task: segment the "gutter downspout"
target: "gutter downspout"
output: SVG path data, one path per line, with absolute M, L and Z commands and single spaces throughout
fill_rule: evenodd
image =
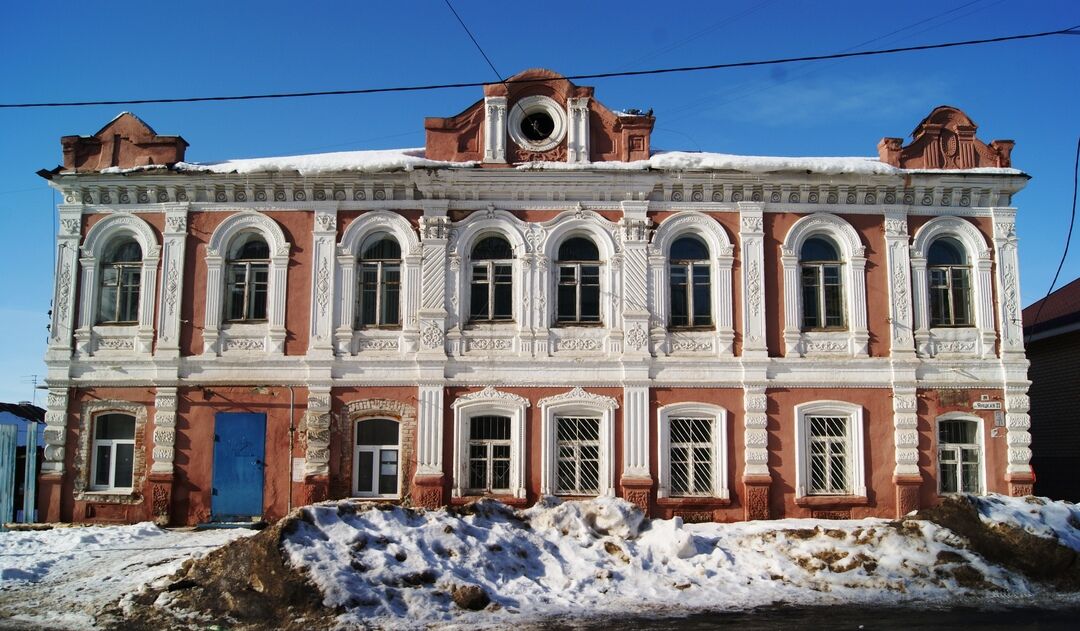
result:
M 295 397 L 294 386 L 287 385 L 290 393 L 289 414 L 289 422 L 288 461 L 287 471 L 288 475 L 287 486 L 288 490 L 287 499 L 287 514 L 291 512 L 293 491 L 293 476 L 294 456 L 293 452 L 294 448 L 295 420 L 294 415 Z

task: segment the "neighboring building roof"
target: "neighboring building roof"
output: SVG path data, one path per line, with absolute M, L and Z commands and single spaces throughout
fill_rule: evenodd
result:
M 1080 328 L 1080 277 L 1055 291 L 1047 297 L 1030 305 L 1023 310 L 1024 334 L 1028 341 L 1048 337 Z M 1040 320 L 1034 321 L 1037 315 Z
M 46 410 L 31 404 L 26 403 L 14 404 L 0 402 L 0 412 L 7 412 L 24 419 L 41 422 L 45 419 Z

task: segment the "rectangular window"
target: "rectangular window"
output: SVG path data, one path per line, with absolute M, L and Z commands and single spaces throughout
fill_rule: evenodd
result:
M 226 307 L 227 319 L 231 321 L 266 321 L 269 278 L 269 266 L 265 263 L 235 263 L 229 265 L 226 272 L 227 287 L 226 292 Z
M 809 494 L 851 494 L 849 468 L 848 447 L 849 443 L 848 428 L 849 419 L 845 417 L 827 416 L 812 416 L 807 418 L 809 429 Z
M 673 496 L 690 496 L 711 495 L 713 491 L 713 465 L 715 457 L 713 446 L 713 424 L 711 419 L 703 418 L 670 418 L 670 468 L 671 492 Z
M 596 418 L 566 417 L 556 417 L 556 444 L 557 468 L 556 493 L 570 495 L 595 495 L 599 494 L 600 472 L 600 441 L 599 432 L 600 420 Z
M 474 263 L 471 282 L 470 319 L 476 321 L 512 321 L 512 265 L 486 261 Z
M 358 283 L 357 328 L 372 327 L 397 327 L 400 323 L 400 296 L 401 278 L 400 263 L 380 262 L 363 262 L 359 264 Z
M 476 416 L 469 419 L 469 489 L 477 492 L 510 490 L 511 422 L 510 417 L 494 416 Z
M 98 324 L 104 324 L 138 322 L 138 314 L 141 279 L 141 268 L 136 265 L 109 265 L 102 268 L 101 294 L 98 307 Z
M 95 425 L 91 452 L 93 461 L 91 465 L 92 476 L 91 490 L 109 490 L 118 489 L 127 490 L 132 487 L 134 474 L 135 417 L 124 414 L 103 414 L 94 420 Z
M 592 324 L 600 322 L 600 267 L 596 265 L 574 264 L 563 264 L 559 267 L 557 319 L 558 323 L 575 324 Z
M 820 316 L 821 309 L 820 300 L 820 286 L 817 267 L 809 266 L 804 266 L 801 271 L 802 282 L 803 314 L 803 327 L 809 329 L 819 328 L 823 326 Z

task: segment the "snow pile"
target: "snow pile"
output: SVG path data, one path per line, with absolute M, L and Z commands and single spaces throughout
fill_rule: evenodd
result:
M 832 602 L 893 603 L 910 599 L 945 601 L 960 595 L 983 598 L 988 594 L 1032 595 L 1037 589 L 1019 575 L 989 563 L 963 547 L 964 541 L 944 528 L 922 521 L 889 522 L 882 520 L 834 521 L 797 519 L 729 524 L 683 524 L 681 519 L 647 521 L 633 505 L 612 497 L 572 503 L 548 498 L 527 511 L 515 512 L 500 503 L 485 501 L 460 510 L 416 511 L 388 506 L 369 508 L 348 501 L 305 507 L 295 529 L 282 540 L 287 559 L 322 591 L 325 606 L 343 608 L 340 623 L 354 624 L 408 620 L 416 625 L 448 621 L 496 622 L 586 612 L 599 615 L 658 608 L 748 608 L 772 603 L 825 604 Z M 492 602 L 483 613 L 465 613 L 452 598 L 464 588 L 481 588 Z
M 246 174 L 295 171 L 304 176 L 333 172 L 376 172 L 401 170 L 408 171 L 418 168 L 472 168 L 477 162 L 452 162 L 426 159 L 424 148 L 405 149 L 353 151 L 303 155 L 228 160 L 220 162 L 200 163 L 179 162 L 174 167 L 179 171 Z
M 850 174 L 869 175 L 900 175 L 908 173 L 963 173 L 1013 175 L 1022 174 L 1020 170 L 1009 168 L 978 168 L 962 170 L 914 170 L 902 169 L 883 163 L 876 157 L 785 157 L 745 156 L 710 152 L 654 151 L 648 160 L 624 162 L 569 163 L 563 162 L 529 162 L 516 165 L 519 170 L 645 170 L 650 169 L 666 171 L 732 171 L 752 173 L 789 172 L 807 172 L 830 175 Z
M 25 626 L 38 625 L 49 628 L 92 628 L 96 616 L 104 607 L 144 585 L 176 572 L 185 559 L 204 554 L 252 531 L 238 529 L 200 532 L 181 532 L 165 531 L 150 523 L 121 526 L 56 528 L 51 530 L 0 533 L 0 620 L 20 621 Z
M 1056 540 L 1066 546 L 1080 553 L 1080 506 L 1066 502 L 1055 502 L 1046 498 L 1034 497 L 1012 497 L 1002 495 L 968 496 L 978 511 L 980 518 L 984 523 L 1017 527 L 1035 536 Z

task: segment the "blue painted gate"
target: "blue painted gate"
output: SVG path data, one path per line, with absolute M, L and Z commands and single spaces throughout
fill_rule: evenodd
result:
M 0 530 L 3 530 L 5 523 L 13 521 L 14 502 L 16 490 L 16 471 L 17 437 L 18 427 L 14 425 L 0 424 Z
M 264 455 L 266 415 L 257 413 L 216 413 L 215 418 L 211 513 L 211 520 L 218 522 L 250 521 L 252 517 L 263 514 Z

